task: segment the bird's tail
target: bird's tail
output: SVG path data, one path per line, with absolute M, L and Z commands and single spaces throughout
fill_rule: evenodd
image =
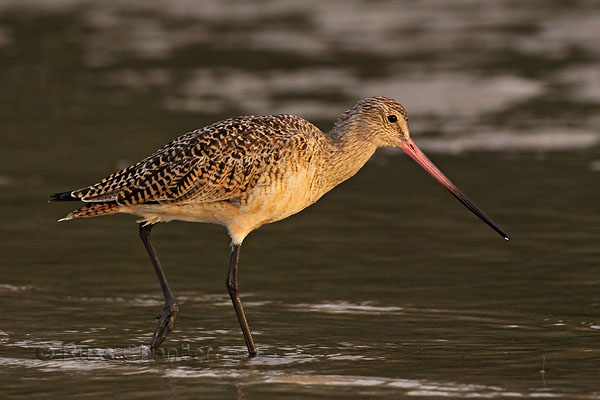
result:
M 119 212 L 120 205 L 114 202 L 108 202 L 104 203 L 89 203 L 67 215 L 66 217 L 59 220 L 59 222 L 79 218 L 86 218 L 99 216 L 103 215 L 116 213 Z
M 49 196 L 48 202 L 52 202 L 71 201 L 76 201 L 80 200 L 79 198 L 75 197 L 72 195 L 72 191 L 68 191 L 70 192 L 62 192 L 53 194 Z

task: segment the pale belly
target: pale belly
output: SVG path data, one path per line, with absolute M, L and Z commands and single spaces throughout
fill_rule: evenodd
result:
M 142 216 L 141 222 L 155 223 L 176 220 L 195 222 L 215 223 L 226 226 L 234 243 L 241 243 L 248 233 L 264 224 L 281 220 L 302 210 L 315 202 L 326 192 L 325 188 L 315 185 L 312 171 L 302 170 L 294 174 L 280 179 L 263 179 L 240 201 L 223 201 L 198 203 L 147 205 L 137 205 L 125 208 L 120 211 Z

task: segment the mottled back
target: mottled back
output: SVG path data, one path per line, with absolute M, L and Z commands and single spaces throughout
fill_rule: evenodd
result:
M 128 205 L 148 203 L 211 202 L 235 199 L 253 188 L 263 172 L 267 170 L 283 156 L 291 152 L 302 153 L 306 150 L 311 136 L 323 134 L 314 125 L 299 117 L 291 115 L 275 115 L 271 116 L 248 116 L 228 119 L 185 134 L 163 147 L 150 156 L 131 166 L 112 174 L 98 183 L 89 187 L 73 191 L 70 195 L 85 202 L 115 202 L 121 205 Z

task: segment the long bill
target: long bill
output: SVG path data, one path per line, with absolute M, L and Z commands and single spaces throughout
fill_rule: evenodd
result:
M 414 160 L 451 193 L 455 197 L 464 205 L 478 217 L 506 240 L 509 240 L 509 236 L 501 229 L 484 213 L 470 200 L 438 169 L 416 145 L 410 137 L 400 149 Z

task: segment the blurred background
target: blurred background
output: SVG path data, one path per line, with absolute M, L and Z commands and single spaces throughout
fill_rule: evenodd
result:
M 5 394 L 26 397 L 33 393 L 71 397 L 115 395 L 131 398 L 299 398 L 382 396 L 599 398 L 600 335 L 600 227 L 598 182 L 600 170 L 600 2 L 592 0 L 530 2 L 505 0 L 331 1 L 53 0 L 0 0 L 0 249 L 0 383 Z M 249 235 L 241 254 L 240 286 L 261 356 L 249 361 L 224 284 L 230 241 L 222 227 L 177 222 L 157 227 L 153 233 L 165 270 L 182 309 L 177 325 L 164 346 L 173 355 L 149 359 L 145 352 L 162 300 L 160 289 L 139 239 L 133 217 L 122 215 L 56 224 L 74 205 L 46 204 L 47 194 L 83 187 L 142 158 L 179 135 L 221 119 L 242 114 L 300 114 L 327 132 L 338 115 L 362 98 L 376 95 L 395 97 L 408 110 L 413 138 L 466 194 L 512 236 L 510 243 L 502 240 L 467 211 L 408 158 L 387 148 L 379 151 L 360 173 L 300 214 Z

